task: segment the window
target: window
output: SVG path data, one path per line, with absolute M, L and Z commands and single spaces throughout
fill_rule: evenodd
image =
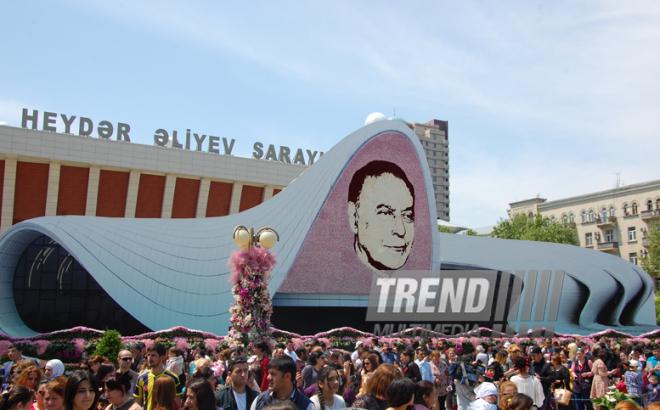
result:
M 528 219 L 531 220 L 535 217 L 534 216 L 532 212 L 529 212 L 528 215 Z
M 629 256 L 629 261 L 634 264 L 636 265 L 638 264 L 637 253 L 630 253 Z
M 437 173 L 437 169 L 435 168 L 433 168 L 433 173 Z
M 38 332 L 50 332 L 75 326 L 99 327 L 117 329 L 123 334 L 139 334 L 149 330 L 116 303 L 80 263 L 61 246 L 49 237 L 40 236 L 29 245 L 21 255 L 14 272 L 13 281 L 13 290 L 18 314 L 28 327 Z
M 564 226 L 566 226 L 568 222 L 568 218 L 566 214 L 565 213 L 562 217 L 562 219 Z
M 612 205 L 609 209 L 609 215 L 610 217 L 614 217 L 615 215 L 615 209 Z
M 656 209 L 659 210 L 660 210 L 660 199 L 657 199 L 656 202 Z
M 636 241 L 636 228 L 634 227 L 629 227 L 628 230 L 628 240 L 631 241 Z
M 433 182 L 436 182 L 437 181 L 437 177 L 433 176 L 435 177 L 431 177 L 433 178 Z
M 607 230 L 605 234 L 606 243 L 607 242 L 614 242 L 614 231 L 612 230 Z
M 582 214 L 582 223 L 586 223 L 587 221 L 587 215 L 586 211 L 583 211 Z
M 433 156 L 437 156 L 437 152 L 433 151 Z
M 653 204 L 652 200 L 648 200 L 647 203 L 647 211 L 652 211 L 653 209 Z
M 556 220 L 554 216 L 552 216 L 551 219 L 551 223 L 554 223 Z
M 432 135 L 432 139 L 435 140 L 436 140 L 436 135 Z
M 605 223 L 606 223 L 608 218 L 608 214 L 606 208 L 603 208 L 601 214 L 602 212 L 602 222 Z
M 624 216 L 626 216 L 630 215 L 629 213 L 629 209 L 628 204 L 624 204 L 623 206 L 623 210 Z
M 570 213 L 569 219 L 571 223 L 574 223 L 575 221 L 575 217 L 573 213 Z
M 435 143 L 432 144 L 434 149 L 435 147 L 436 149 L 436 144 Z
M 432 161 L 433 165 L 436 165 L 437 162 L 434 158 Z
M 437 186 L 434 185 L 433 187 L 435 192 L 437 190 Z
M 632 205 L 632 215 L 637 215 L 638 213 L 638 206 L 636 202 L 633 202 Z
M 589 222 L 594 222 L 594 212 L 595 211 L 591 210 L 589 212 Z
M 585 236 L 585 246 L 593 246 L 593 234 L 591 233 L 586 233 Z

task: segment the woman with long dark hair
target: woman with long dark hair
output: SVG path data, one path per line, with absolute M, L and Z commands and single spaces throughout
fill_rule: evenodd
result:
M 377 354 L 368 354 L 366 358 L 364 359 L 361 374 L 361 387 L 359 392 L 358 397 L 366 393 L 366 386 L 368 382 L 369 378 L 374 372 L 379 365 L 379 360 Z
M 215 396 L 210 384 L 206 380 L 199 378 L 193 378 L 186 388 L 185 393 L 184 405 L 183 410 L 217 410 L 215 403 Z
M 405 378 L 399 378 L 392 381 L 389 386 L 387 392 L 389 408 L 395 410 L 405 410 L 414 403 L 415 383 L 413 383 L 411 379 L 403 377 Z
M 414 353 L 412 349 L 408 349 L 401 353 L 401 364 L 403 365 L 402 370 L 403 376 L 413 381 L 413 384 L 418 382 L 422 380 L 421 373 L 418 366 L 414 361 Z
M 336 369 L 330 366 L 321 368 L 317 376 L 317 381 L 318 391 L 317 395 L 312 396 L 311 400 L 314 404 L 316 410 L 337 410 L 345 408 L 346 404 L 342 396 L 338 395 L 339 387 L 340 384 L 339 375 Z
M 4 392 L 0 396 L 0 410 L 29 410 L 33 399 L 33 392 L 29 389 L 23 386 L 13 386 L 12 388 Z
M 303 389 L 306 389 L 317 382 L 317 376 L 320 369 L 325 363 L 325 359 L 322 351 L 315 351 L 309 355 L 308 363 L 310 363 L 302 369 L 301 374 L 303 378 Z
M 96 410 L 98 399 L 100 395 L 97 383 L 95 378 L 91 373 L 78 370 L 74 372 L 68 379 L 65 387 L 64 398 L 64 410 Z
M 262 341 L 258 343 L 254 346 L 253 351 L 256 356 L 256 358 L 251 366 L 250 365 L 250 369 L 254 374 L 256 379 L 259 384 L 261 392 L 263 392 L 268 389 L 269 383 L 267 379 L 268 375 L 268 371 L 267 367 L 270 360 L 269 359 L 267 354 L 269 350 L 269 347 L 267 343 Z
M 435 388 L 434 384 L 428 381 L 420 381 L 415 385 L 414 396 L 414 410 L 428 410 L 432 408 L 434 404 L 436 399 Z
M 106 410 L 141 410 L 141 407 L 134 401 L 132 392 L 131 391 L 131 377 L 129 373 L 121 373 L 117 372 L 109 377 L 105 382 L 105 396 L 107 399 L 109 404 Z

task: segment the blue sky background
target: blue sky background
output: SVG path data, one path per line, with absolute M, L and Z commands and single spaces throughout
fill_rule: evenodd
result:
M 658 154 L 660 150 L 660 3 L 652 1 L 546 2 L 361 2 L 73 1 L 0 1 L 0 121 L 19 127 L 22 108 L 89 117 L 97 124 L 103 120 L 130 123 L 132 141 L 152 145 L 155 129 L 184 130 L 237 139 L 233 155 L 250 157 L 253 142 L 324 151 L 363 125 L 370 112 L 396 113 L 412 123 L 434 119 L 449 120 L 451 222 L 474 227 L 492 225 L 505 216 L 508 203 L 538 195 L 552 200 L 614 187 L 617 171 L 626 184 L 658 179 Z

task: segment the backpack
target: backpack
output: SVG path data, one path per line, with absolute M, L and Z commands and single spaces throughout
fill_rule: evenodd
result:
M 452 379 L 459 380 L 461 384 L 464 384 L 469 387 L 475 387 L 478 381 L 478 367 L 474 364 L 460 361 L 452 362 L 449 372 Z

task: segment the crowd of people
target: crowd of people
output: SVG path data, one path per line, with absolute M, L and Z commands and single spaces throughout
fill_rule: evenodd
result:
M 158 342 L 148 345 L 137 343 L 117 352 L 116 364 L 101 356 L 87 358 L 68 372 L 60 360 L 50 360 L 42 368 L 35 359 L 23 357 L 21 345 L 10 345 L 8 359 L 0 369 L 4 390 L 0 398 L 0 410 L 336 410 L 347 408 L 374 410 L 591 410 L 602 410 L 591 401 L 605 396 L 611 388 L 629 394 L 632 401 L 619 401 L 616 410 L 660 410 L 660 345 L 627 344 L 601 337 L 593 344 L 546 339 L 543 345 L 521 346 L 503 340 L 478 345 L 473 349 L 451 347 L 446 340 L 430 341 L 411 341 L 401 350 L 372 338 L 370 347 L 358 341 L 352 353 L 330 348 L 317 339 L 296 348 L 290 339 L 272 348 L 265 342 L 257 343 L 247 352 L 241 347 L 209 353 L 202 342 L 195 347 L 193 361 L 184 360 L 184 353 L 176 347 L 167 348 Z

